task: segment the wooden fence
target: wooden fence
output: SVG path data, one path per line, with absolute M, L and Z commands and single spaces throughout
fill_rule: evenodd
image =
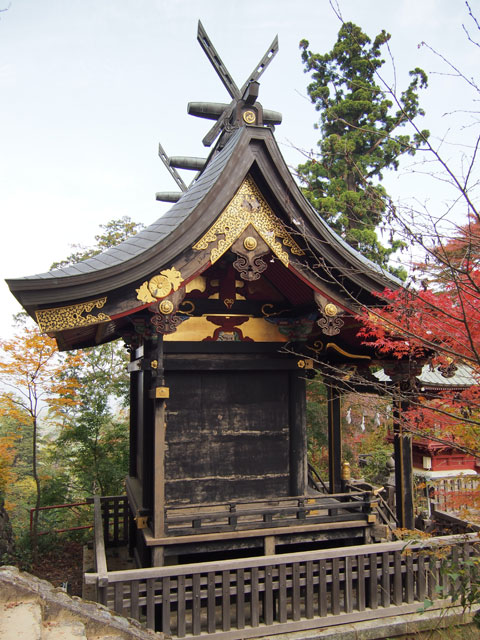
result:
M 446 557 L 468 572 L 470 556 L 478 555 L 477 536 L 452 536 L 432 539 L 423 543 L 396 542 L 204 563 L 108 572 L 101 540 L 103 527 L 98 502 L 96 512 L 97 550 L 100 554 L 96 573 L 85 574 L 85 581 L 97 587 L 98 600 L 121 614 L 135 618 L 150 628 L 174 637 L 199 636 L 221 640 L 230 640 L 311 629 L 418 611 L 428 597 L 436 607 L 445 605 L 447 596 L 458 589 L 458 579 L 442 569 Z
M 480 509 L 480 476 L 457 476 L 453 477 L 427 481 L 430 494 L 430 499 L 436 510 L 444 512 L 454 512 L 458 513 L 464 509 Z

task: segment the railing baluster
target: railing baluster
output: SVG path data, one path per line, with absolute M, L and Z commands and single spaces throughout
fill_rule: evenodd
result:
M 405 559 L 405 594 L 406 602 L 409 604 L 413 603 L 414 599 L 414 567 L 413 556 L 409 552 Z
M 425 598 L 426 588 L 426 579 L 427 563 L 425 563 L 425 556 L 423 551 L 419 551 L 417 557 L 417 599 L 421 602 L 423 602 Z
M 454 546 L 452 554 L 452 565 L 455 567 L 459 567 L 460 559 L 460 549 L 456 546 Z M 452 583 L 450 587 L 450 594 L 452 595 L 458 592 L 458 590 L 460 587 L 460 581 L 458 576 Z
M 208 572 L 207 577 L 207 623 L 208 633 L 214 633 L 216 628 L 216 604 L 215 581 L 215 572 Z
M 463 568 L 465 572 L 465 577 L 467 578 L 465 586 L 467 593 L 471 587 L 472 573 L 472 569 L 470 559 L 471 561 L 471 555 L 475 553 L 475 548 L 466 541 L 463 545 Z
M 114 611 L 120 614 L 123 614 L 123 582 L 116 582 L 114 585 Z
M 428 575 L 428 586 L 427 590 L 428 596 L 432 601 L 435 597 L 436 593 L 436 588 L 438 584 L 438 575 L 437 558 L 433 550 L 430 555 L 428 564 L 429 568 Z
M 114 498 L 112 502 L 113 502 L 113 545 L 118 547 L 119 541 L 119 505 L 118 498 Z
M 264 609 L 263 613 L 264 621 L 267 625 L 273 624 L 273 590 L 272 569 L 271 565 L 270 566 L 265 567 L 264 594 Z
M 171 613 L 171 579 L 168 575 L 162 579 L 162 632 L 167 635 L 170 635 L 171 631 L 171 623 L 170 619 Z
M 150 629 L 155 630 L 155 578 L 151 578 L 146 580 L 146 605 L 147 611 L 146 618 L 147 628 Z
M 306 567 L 306 577 L 305 600 L 305 617 L 309 619 L 313 618 L 314 614 L 314 600 L 313 577 L 313 561 L 307 561 L 305 565 Z
M 245 626 L 245 582 L 244 569 L 237 569 L 236 574 L 236 622 L 238 629 L 243 629 Z
M 327 614 L 327 573 L 326 560 L 323 559 L 319 561 L 319 578 L 318 601 L 318 605 L 319 613 L 320 617 L 325 617 Z
M 106 547 L 110 546 L 111 537 L 109 528 L 110 522 L 109 523 L 110 517 L 109 506 L 107 501 L 102 501 L 101 503 L 103 516 L 103 520 L 104 538 Z
M 340 561 L 338 557 L 334 557 L 332 561 L 332 572 L 331 576 L 332 582 L 331 598 L 332 606 L 332 614 L 339 615 L 340 611 Z
M 259 624 L 259 596 L 258 567 L 252 567 L 250 574 L 251 607 L 251 626 L 256 628 Z
M 130 581 L 130 617 L 135 618 L 133 619 L 139 620 L 139 581 Z
M 393 603 L 399 606 L 402 604 L 403 598 L 402 570 L 402 551 L 394 551 L 394 564 L 393 568 L 394 572 L 393 579 Z
M 390 555 L 387 551 L 382 554 L 382 569 L 381 592 L 381 603 L 384 608 L 390 605 L 390 586 L 391 582 L 390 569 Z
M 278 601 L 278 621 L 281 623 L 285 623 L 287 620 L 287 590 L 286 567 L 285 563 L 279 566 L 279 578 Z
M 237 525 L 236 507 L 237 506 L 233 503 L 229 505 L 229 511 L 230 515 L 228 520 L 229 526 L 234 527 Z
M 376 553 L 370 554 L 369 571 L 369 605 L 371 609 L 376 609 L 378 606 L 378 584 L 377 561 L 378 557 Z
M 365 610 L 366 603 L 365 582 L 365 556 L 360 554 L 357 558 L 357 609 L 361 611 Z
M 346 613 L 351 613 L 353 609 L 353 590 L 352 567 L 352 560 L 353 560 L 351 556 L 347 556 L 345 559 L 344 584 L 344 609 Z
M 293 620 L 298 621 L 301 615 L 300 610 L 300 562 L 293 562 L 292 591 L 292 598 Z
M 185 580 L 185 575 L 179 575 L 177 579 L 177 636 L 181 638 L 185 637 L 186 633 L 186 603 Z
M 201 585 L 200 574 L 194 573 L 192 580 L 192 635 L 199 635 L 201 632 Z
M 230 579 L 230 571 L 223 571 L 222 574 L 222 631 L 229 631 L 231 627 L 231 612 Z

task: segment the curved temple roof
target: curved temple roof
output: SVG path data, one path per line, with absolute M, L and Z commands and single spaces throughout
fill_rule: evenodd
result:
M 378 302 L 373 294 L 384 289 L 401 287 L 401 282 L 358 253 L 332 230 L 306 200 L 288 169 L 274 138 L 273 129 L 256 98 L 258 91 L 258 78 L 277 50 L 278 44 L 276 38 L 256 70 L 240 91 L 236 86 L 225 84 L 233 100 L 225 109 L 203 141 L 208 144 L 221 134 L 204 166 L 187 189 L 164 153 L 161 158 L 184 191 L 177 202 L 152 225 L 119 245 L 84 261 L 44 273 L 7 280 L 10 290 L 31 316 L 35 318 L 43 330 L 59 338 L 65 348 L 97 343 L 120 335 L 117 320 L 146 309 L 154 298 L 147 292 L 151 279 L 165 273 L 176 274 L 173 292 L 183 288 L 213 263 L 212 254 L 221 246 L 227 246 L 220 255 L 239 238 L 224 230 L 212 231 L 225 214 L 235 225 L 245 212 L 232 204 L 246 185 L 255 192 L 256 204 L 266 216 L 268 229 L 263 239 L 275 254 L 275 246 L 287 258 L 282 262 L 291 270 L 292 276 L 276 274 L 285 290 L 307 285 L 325 304 L 330 300 L 353 315 L 360 305 L 374 305 Z M 209 58 L 223 82 L 227 76 L 216 55 Z M 211 240 L 199 247 L 206 234 L 214 237 L 217 249 L 207 248 Z
M 245 125 L 235 131 L 222 149 L 214 152 L 202 173 L 172 208 L 150 226 L 117 246 L 82 262 L 43 273 L 16 279 L 6 279 L 11 291 L 30 313 L 36 307 L 104 293 L 105 288 L 118 288 L 145 276 L 151 271 L 160 268 L 202 234 L 232 197 L 254 164 L 265 180 L 273 173 L 281 189 L 289 194 L 292 201 L 288 209 L 290 223 L 298 234 L 304 234 L 304 217 L 315 231 L 316 237 L 308 238 L 325 253 L 326 248 L 333 266 L 337 266 L 350 278 L 368 291 L 378 291 L 387 286 L 397 288 L 401 283 L 396 278 L 357 252 L 333 231 L 304 198 L 289 172 L 270 129 Z M 211 208 L 212 193 L 216 202 L 220 201 L 220 207 Z M 204 222 L 199 224 L 200 215 Z

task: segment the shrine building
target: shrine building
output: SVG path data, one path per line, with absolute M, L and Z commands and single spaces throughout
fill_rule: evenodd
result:
M 169 158 L 161 148 L 161 156 L 181 191 L 157 195 L 173 204 L 156 222 L 119 245 L 81 262 L 37 275 L 7 280 L 12 293 L 44 332 L 56 339 L 60 350 L 82 349 L 122 339 L 130 351 L 130 466 L 126 483 L 131 550 L 139 567 L 157 566 L 205 554 L 269 553 L 323 543 L 362 544 L 375 538 L 374 496 L 350 489 L 344 476 L 339 401 L 346 380 L 360 391 L 369 389 L 370 369 L 380 363 L 375 352 L 358 337 L 360 309 L 380 304 L 375 294 L 401 283 L 346 244 L 307 202 L 286 164 L 275 139 L 273 128 L 281 122 L 280 114 L 264 109 L 258 100 L 259 78 L 277 51 L 276 39 L 241 89 L 234 83 L 200 24 L 199 41 L 231 97 L 231 104 L 190 103 L 189 113 L 215 121 L 203 144 L 211 148 L 207 158 Z M 306 381 L 313 375 L 322 376 L 328 390 L 329 477 L 325 479 L 326 495 L 308 479 L 306 424 Z M 397 509 L 401 525 L 412 527 L 411 477 L 412 456 L 410 439 L 397 430 L 394 437 L 397 466 Z M 391 362 L 389 374 L 394 381 L 414 376 L 409 362 Z M 194 169 L 194 179 L 186 186 L 176 169 Z

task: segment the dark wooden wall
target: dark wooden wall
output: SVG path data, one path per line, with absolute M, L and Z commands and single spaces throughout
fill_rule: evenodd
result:
M 170 389 L 170 398 L 167 404 L 166 459 L 165 464 L 166 504 L 215 502 L 236 499 L 288 496 L 290 475 L 289 462 L 289 371 L 191 371 L 167 373 L 166 382 Z
M 297 366 L 297 359 L 271 350 L 267 353 L 254 352 L 255 346 L 230 345 L 225 352 L 219 350 L 220 345 L 212 343 L 201 348 L 207 351 L 190 353 L 182 346 L 180 351 L 167 352 L 165 356 L 165 381 L 170 396 L 166 402 L 165 456 L 163 469 L 155 469 L 165 480 L 165 505 L 212 503 L 247 499 L 268 499 L 305 494 L 306 483 L 305 385 L 302 372 Z M 153 513 L 153 402 L 150 392 L 152 374 L 148 370 L 132 372 L 132 404 L 136 406 L 131 445 L 131 476 L 136 479 L 141 490 L 138 499 L 142 507 Z M 143 355 L 148 362 L 154 353 L 147 342 Z

